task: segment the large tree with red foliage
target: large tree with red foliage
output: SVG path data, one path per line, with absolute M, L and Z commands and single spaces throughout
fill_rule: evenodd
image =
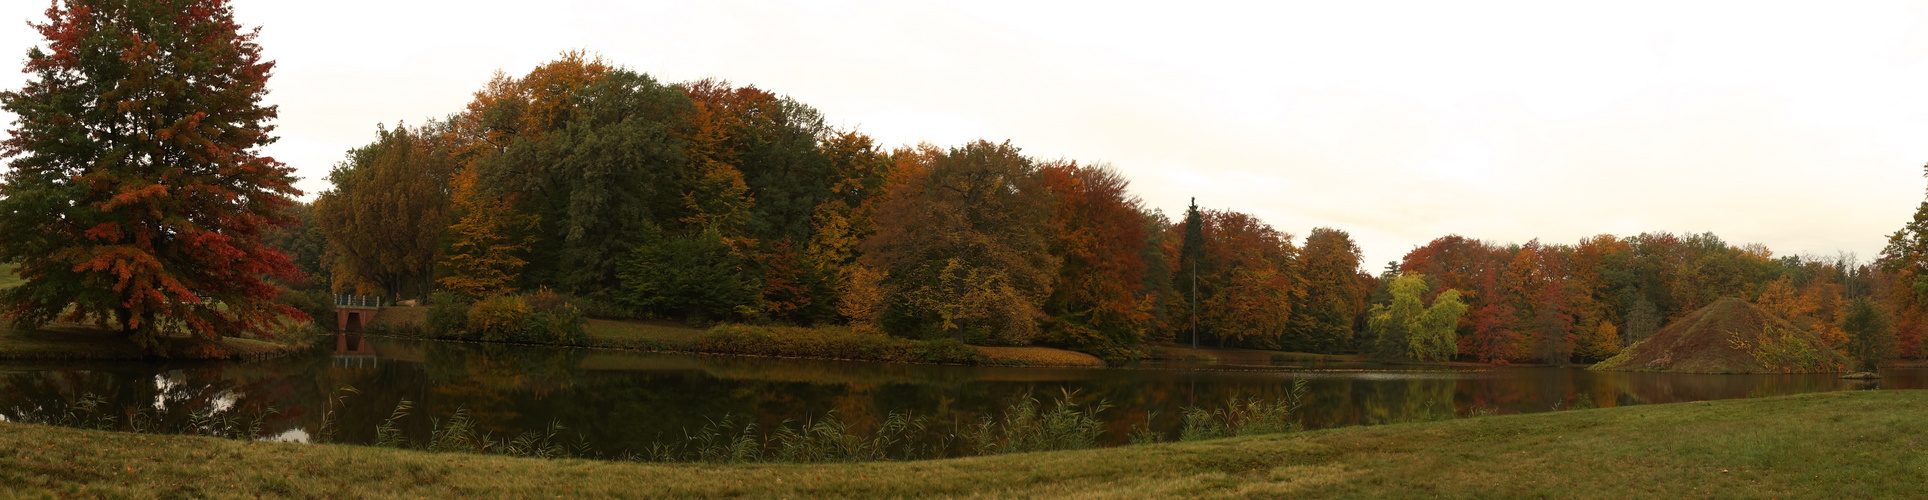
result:
M 268 278 L 297 279 L 300 274 L 288 256 L 261 241 L 265 229 L 291 224 L 292 169 L 258 151 L 271 142 L 276 107 L 261 104 L 274 63 L 261 59 L 256 30 L 242 30 L 225 0 L 67 0 L 49 7 L 45 23 L 32 24 L 47 40 L 29 51 L 25 71 L 34 75 L 21 90 L 0 94 L 0 106 L 18 115 L 0 151 L 10 162 L 0 194 L 0 261 L 14 261 L 26 283 L 5 294 L 6 316 L 19 324 L 41 324 L 58 319 L 87 321 L 121 330 L 145 347 L 158 348 L 161 338 L 191 334 L 206 339 L 262 328 L 284 316 L 301 317 L 301 312 L 274 302 L 275 290 Z

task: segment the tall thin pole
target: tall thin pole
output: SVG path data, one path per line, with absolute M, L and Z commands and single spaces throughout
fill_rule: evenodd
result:
M 1192 347 L 1195 351 L 1198 347 L 1197 308 L 1197 260 L 1194 255 L 1193 272 L 1191 276 L 1192 286 L 1191 300 L 1192 304 L 1191 320 L 1192 326 Z

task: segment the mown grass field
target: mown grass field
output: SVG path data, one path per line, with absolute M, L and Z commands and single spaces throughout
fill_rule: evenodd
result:
M 258 443 L 189 437 L 126 434 L 0 423 L 0 481 L 20 497 L 93 496 L 136 498 L 289 496 L 312 497 L 704 497 L 1187 498 L 1310 497 L 1369 498 L 1682 498 L 1862 498 L 1919 496 L 1928 479 L 1928 391 L 1864 391 L 1501 416 L 1181 443 L 928 461 L 817 465 L 664 465 L 443 454 L 349 446 Z

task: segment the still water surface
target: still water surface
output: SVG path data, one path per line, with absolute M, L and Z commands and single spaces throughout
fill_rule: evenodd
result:
M 305 355 L 254 363 L 0 363 L 0 417 L 13 421 L 32 420 L 65 411 L 84 396 L 104 397 L 119 414 L 142 412 L 178 426 L 199 411 L 248 418 L 278 411 L 264 420 L 264 435 L 303 441 L 319 426 L 330 394 L 347 385 L 359 390 L 339 410 L 340 440 L 370 443 L 375 429 L 405 397 L 416 405 L 403 427 L 418 442 L 429 436 L 431 417 L 445 420 L 461 408 L 477 419 L 482 429 L 503 438 L 561 423 L 565 434 L 611 456 L 646 449 L 652 442 L 682 440 L 687 432 L 728 416 L 753 419 L 763 429 L 832 413 L 859 429 L 870 429 L 892 410 L 933 418 L 939 432 L 967 426 L 1030 395 L 1048 403 L 1068 393 L 1077 402 L 1107 401 L 1105 444 L 1121 444 L 1133 428 L 1146 426 L 1175 435 L 1183 407 L 1223 405 L 1230 397 L 1280 398 L 1297 378 L 1307 380 L 1310 394 L 1301 417 L 1310 428 L 1391 423 L 1447 414 L 1542 412 L 1588 405 L 1601 407 L 1781 395 L 1822 391 L 1928 387 L 1928 369 L 1887 370 L 1879 382 L 1841 380 L 1832 375 L 1707 375 L 1595 372 L 1569 368 L 1517 367 L 1423 367 L 1354 363 L 1298 363 L 1258 367 L 1170 364 L 1101 369 L 934 366 L 667 354 L 341 337 Z

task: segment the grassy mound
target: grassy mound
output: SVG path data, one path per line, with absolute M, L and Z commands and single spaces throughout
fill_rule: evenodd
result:
M 1095 367 L 1100 368 L 1107 366 L 1105 361 L 1091 354 L 1054 348 L 1034 346 L 1022 347 L 1001 347 L 979 346 L 975 348 L 985 356 L 990 364 L 1021 366 Z
M 1738 298 L 1723 298 L 1676 321 L 1646 340 L 1624 349 L 1620 354 L 1593 366 L 1594 370 L 1645 371 L 1689 373 L 1828 373 L 1844 371 L 1850 361 L 1815 336 Z
M 576 498 L 1503 498 L 1542 497 L 1573 498 L 1868 498 L 1917 496 L 1928 475 L 1918 452 L 1928 441 L 1920 415 L 1928 411 L 1928 391 L 1858 391 L 1710 402 L 1639 406 L 1454 420 L 1103 449 L 1011 454 L 948 460 L 811 465 L 647 464 L 452 454 L 339 445 L 305 445 L 91 431 L 0 422 L 0 484 L 13 495 L 35 497 L 192 498 L 200 497 L 473 498 L 571 497 Z

